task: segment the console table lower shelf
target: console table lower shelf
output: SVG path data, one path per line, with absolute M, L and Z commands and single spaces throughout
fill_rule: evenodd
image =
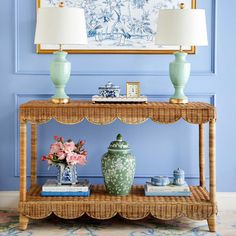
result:
M 114 217 L 117 213 L 124 218 L 134 220 L 142 219 L 150 215 L 159 219 L 169 220 L 183 216 L 196 220 L 208 220 L 208 225 L 210 230 L 215 227 L 214 217 L 217 212 L 217 207 L 210 201 L 209 194 L 205 188 L 198 186 L 192 186 L 190 187 L 192 194 L 190 197 L 148 197 L 144 196 L 144 186 L 133 186 L 131 192 L 128 196 L 113 196 L 106 193 L 104 185 L 93 185 L 91 191 L 91 196 L 87 197 L 40 197 L 41 187 L 35 184 L 29 191 L 25 202 L 20 202 L 20 228 L 26 230 L 29 218 L 36 219 L 40 219 L 48 217 L 52 213 L 59 217 L 67 219 L 72 219 L 77 218 L 85 214 L 93 218 L 100 219 L 108 219 Z

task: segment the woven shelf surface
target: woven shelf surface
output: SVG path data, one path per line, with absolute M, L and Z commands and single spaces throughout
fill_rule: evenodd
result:
M 32 187 L 28 193 L 26 202 L 21 202 L 19 208 L 20 212 L 28 217 L 37 219 L 46 217 L 53 213 L 59 217 L 68 219 L 77 218 L 85 214 L 97 219 L 108 219 L 118 214 L 125 218 L 134 220 L 143 218 L 151 214 L 154 217 L 161 219 L 173 219 L 182 216 L 186 216 L 192 219 L 206 219 L 216 212 L 216 206 L 209 201 L 209 195 L 206 189 L 198 186 L 190 187 L 192 194 L 190 197 L 148 197 L 144 196 L 144 186 L 133 186 L 131 192 L 128 196 L 116 196 L 110 195 L 105 191 L 105 187 L 102 185 L 93 185 L 91 191 L 91 197 L 40 197 L 41 187 L 37 186 Z
M 164 123 L 173 123 L 182 118 L 183 119 L 190 123 L 196 124 L 200 124 L 208 122 L 211 120 L 216 119 L 216 112 L 215 107 L 207 103 L 195 102 L 184 104 L 172 104 L 165 102 L 150 102 L 143 104 L 131 104 L 127 103 L 123 104 L 103 103 L 95 104 L 90 101 L 73 101 L 67 104 L 54 104 L 50 101 L 46 100 L 34 100 L 20 105 L 19 117 L 21 122 L 44 123 L 54 119 L 61 123 L 68 124 L 74 124 L 79 123 L 86 119 L 91 123 L 100 125 L 109 124 L 118 119 L 127 124 L 139 124 L 145 122 L 148 118 L 155 122 Z

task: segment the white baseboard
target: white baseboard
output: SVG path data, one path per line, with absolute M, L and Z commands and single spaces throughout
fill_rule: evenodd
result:
M 236 192 L 217 192 L 217 199 L 218 207 L 219 211 L 223 211 L 228 210 L 236 211 Z M 0 191 L 0 209 L 13 209 L 18 207 L 19 193 L 18 191 Z
M 0 191 L 0 209 L 14 209 L 18 207 L 19 193 L 19 191 Z

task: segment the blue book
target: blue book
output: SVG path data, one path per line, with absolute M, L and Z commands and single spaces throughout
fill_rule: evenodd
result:
M 43 191 L 39 194 L 42 196 L 46 196 L 44 197 L 49 196 L 51 197 L 56 196 L 54 197 L 61 196 L 72 196 L 76 197 L 77 196 L 86 197 L 90 196 L 90 189 L 86 192 L 79 191 L 77 192 L 56 192 L 48 191 L 50 192 L 44 191 Z

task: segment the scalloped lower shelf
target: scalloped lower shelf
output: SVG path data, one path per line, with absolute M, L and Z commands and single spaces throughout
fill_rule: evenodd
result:
M 144 196 L 144 186 L 133 186 L 131 192 L 128 196 L 113 196 L 106 193 L 104 185 L 92 185 L 91 194 L 89 197 L 44 197 L 40 196 L 41 186 L 33 186 L 28 192 L 26 202 L 20 202 L 20 212 L 26 216 L 35 219 L 44 218 L 53 213 L 59 217 L 67 219 L 77 218 L 85 214 L 97 219 L 108 219 L 118 214 L 125 218 L 134 220 L 143 218 L 149 215 L 161 219 L 173 219 L 182 216 L 186 216 L 192 219 L 200 220 L 209 218 L 209 217 L 217 212 L 216 205 L 212 204 L 209 199 L 209 194 L 206 189 L 198 186 L 190 186 L 192 195 L 188 197 L 148 197 Z

